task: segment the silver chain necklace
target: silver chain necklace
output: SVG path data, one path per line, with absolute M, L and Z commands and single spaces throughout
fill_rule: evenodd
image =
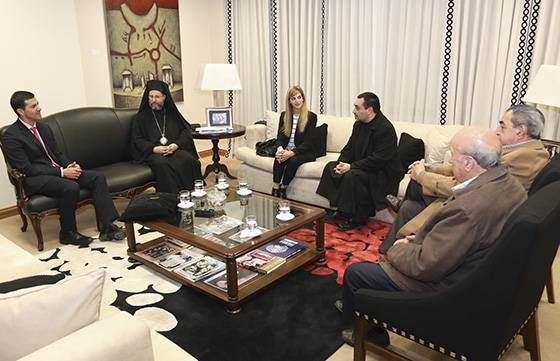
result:
M 163 131 L 162 128 L 160 126 L 154 111 L 155 110 L 151 109 L 156 125 L 161 135 L 160 142 L 161 145 L 166 145 L 168 141 L 166 137 L 165 138 L 166 120 L 166 110 L 164 106 L 163 111 L 164 109 L 163 116 Z

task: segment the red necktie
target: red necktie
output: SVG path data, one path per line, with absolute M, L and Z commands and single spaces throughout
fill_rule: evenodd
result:
M 37 139 L 42 145 L 50 161 L 52 166 L 55 167 L 61 168 L 61 167 L 50 155 L 47 150 L 45 145 L 40 137 L 38 132 L 35 126 L 30 128 L 32 132 Z

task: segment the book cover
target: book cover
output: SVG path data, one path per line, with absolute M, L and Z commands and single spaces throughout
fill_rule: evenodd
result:
M 261 250 L 269 253 L 272 255 L 284 258 L 286 259 L 300 252 L 307 247 L 294 240 L 283 237 L 285 238 L 278 239 L 259 248 Z
M 225 292 L 227 292 L 227 273 L 225 270 L 211 277 L 203 281 L 208 284 Z M 242 268 L 238 268 L 237 271 L 238 282 L 238 286 L 240 286 L 258 275 L 258 273 Z
M 173 271 L 178 274 L 194 282 L 200 280 L 200 279 L 218 272 L 225 268 L 225 263 L 213 258 L 209 256 L 205 256 L 203 257 L 189 262 L 184 265 L 174 269 Z
M 270 272 L 279 267 L 286 262 L 286 259 L 280 257 L 274 256 L 267 252 L 263 251 L 259 249 L 256 249 L 242 256 L 237 259 L 238 264 L 242 267 L 254 271 L 265 274 Z
M 202 257 L 202 254 L 197 254 L 186 249 L 181 251 L 167 256 L 159 260 L 158 264 L 164 268 L 171 269 L 186 263 Z
M 163 242 L 155 245 L 143 251 L 142 252 L 143 255 L 153 258 L 159 258 L 170 254 L 178 251 L 180 249 L 178 249 L 172 244 L 167 242 Z

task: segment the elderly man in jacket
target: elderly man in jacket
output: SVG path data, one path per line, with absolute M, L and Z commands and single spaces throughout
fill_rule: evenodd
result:
M 500 165 L 501 143 L 498 137 L 490 131 L 470 128 L 465 128 L 456 134 L 451 141 L 451 165 L 458 184 L 451 189 L 452 195 L 437 212 L 426 221 L 415 236 L 410 236 L 397 240 L 387 253 L 386 258 L 381 259 L 376 263 L 362 262 L 351 265 L 345 272 L 343 287 L 343 302 L 337 301 L 336 306 L 343 311 L 346 320 L 351 321 L 354 307 L 354 293 L 361 288 L 366 288 L 391 291 L 436 291 L 449 286 L 465 275 L 480 258 L 475 256 L 478 252 L 491 246 L 498 237 L 508 217 L 527 196 L 525 190 L 516 178 L 509 174 L 506 168 Z M 383 329 L 373 329 L 367 337 L 380 344 L 387 345 L 389 341 L 387 332 Z M 343 330 L 343 339 L 349 343 L 353 343 L 353 329 Z

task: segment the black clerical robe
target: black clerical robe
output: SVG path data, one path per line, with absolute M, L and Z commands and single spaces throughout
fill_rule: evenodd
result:
M 324 168 L 320 183 L 317 189 L 317 193 L 329 199 L 331 206 L 337 207 L 339 211 L 352 214 L 355 218 L 363 220 L 370 216 L 375 215 L 375 211 L 386 207 L 384 199 L 387 194 L 394 193 L 398 190 L 398 185 L 404 174 L 404 171 L 398 157 L 396 132 L 393 126 L 380 111 L 370 123 L 355 122 L 349 141 L 341 151 L 338 161 L 329 162 Z M 335 174 L 334 169 L 339 161 L 351 164 L 351 169 L 346 173 L 341 175 Z
M 202 178 L 200 164 L 189 124 L 181 119 L 178 113 L 172 110 L 166 110 L 164 123 L 164 110 L 154 111 L 147 109 L 137 114 L 133 121 L 131 139 L 131 154 L 136 162 L 146 162 L 155 174 L 157 191 L 177 194 L 181 190 L 185 189 L 192 190 L 194 186 L 194 180 Z M 165 136 L 167 140 L 167 145 L 174 143 L 180 148 L 172 154 L 166 156 L 152 152 L 153 148 L 160 145 L 163 127 L 165 122 Z M 159 128 L 156 124 L 157 120 Z

